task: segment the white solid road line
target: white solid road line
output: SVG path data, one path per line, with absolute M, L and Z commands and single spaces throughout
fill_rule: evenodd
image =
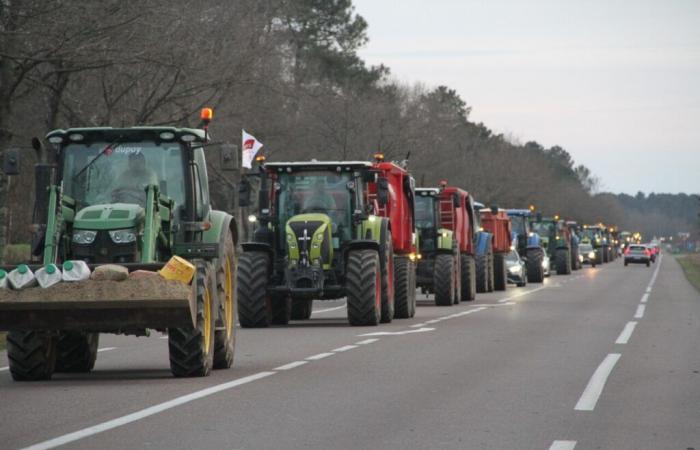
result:
M 379 341 L 379 339 L 375 338 L 372 338 L 357 342 L 356 341 L 355 345 L 365 345 L 373 343 Z
M 345 345 L 347 346 L 340 347 L 333 350 L 331 351 L 334 352 L 344 352 L 353 349 L 358 348 L 358 346 L 356 345 Z
M 474 313 L 488 309 L 488 307 L 477 307 L 477 308 L 460 312 L 461 313 L 456 313 L 444 316 L 439 317 L 419 324 L 410 325 L 410 328 L 421 328 L 425 326 L 425 325 L 438 323 L 442 321 L 464 316 L 470 314 Z
M 312 311 L 312 314 L 316 314 L 328 312 L 337 310 L 341 309 L 346 308 L 346 304 L 344 303 L 343 305 L 336 307 L 318 310 Z
M 289 363 L 282 366 L 280 366 L 272 370 L 280 371 L 283 371 L 290 370 L 297 367 L 307 364 L 309 361 L 294 361 L 296 362 Z
M 638 323 L 634 321 L 628 322 L 623 330 L 617 339 L 615 343 L 618 344 L 627 344 L 637 324 Z
M 104 347 L 106 348 L 101 348 L 96 351 L 98 352 L 104 352 L 113 350 L 117 348 L 118 347 Z
M 393 332 L 377 332 L 369 333 L 358 335 L 358 337 L 375 336 L 397 336 L 418 333 L 427 332 L 436 330 L 433 328 L 421 328 L 419 329 L 408 330 Z
M 7 367 L 0 367 L 0 372 L 9 370 L 9 366 L 5 366 Z
M 326 358 L 334 355 L 334 353 L 321 353 L 305 358 L 308 361 L 314 361 Z
M 80 430 L 49 440 L 27 447 L 22 450 L 41 450 L 50 449 L 83 439 L 127 424 L 141 420 L 187 403 L 264 378 L 269 377 L 277 372 L 261 372 L 235 380 L 217 385 L 188 394 L 163 403 L 158 404 L 130 414 Z
M 595 407 L 598 400 L 602 392 L 608 377 L 612 371 L 615 365 L 622 355 L 618 353 L 607 354 L 607 356 L 599 366 L 594 373 L 575 407 L 575 410 L 580 411 L 592 411 Z
M 649 293 L 645 293 L 642 297 L 640 302 L 643 303 L 647 303 L 649 297 Z
M 498 300 L 498 303 L 505 303 L 513 299 L 527 295 L 547 288 L 549 287 L 549 285 L 545 285 L 545 286 L 538 287 L 538 288 L 526 291 L 512 296 Z
M 557 440 L 559 441 L 554 441 L 550 447 L 549 450 L 574 450 L 575 447 L 577 442 L 575 441 L 565 441 Z
M 646 306 L 643 304 L 639 304 L 638 307 L 634 316 L 635 319 L 639 319 L 643 318 L 645 311 Z

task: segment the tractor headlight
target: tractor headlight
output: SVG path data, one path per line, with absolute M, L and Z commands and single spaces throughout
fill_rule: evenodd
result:
M 72 242 L 81 245 L 88 245 L 93 243 L 97 235 L 97 231 L 87 230 L 74 230 L 72 237 Z
M 520 269 L 518 266 L 512 266 L 508 268 L 508 270 L 511 274 L 515 274 L 519 273 Z
M 251 215 L 248 216 L 248 220 L 250 223 L 254 223 L 257 222 L 257 218 L 256 216 L 251 214 Z
M 136 241 L 136 229 L 129 229 L 113 230 L 109 231 L 109 235 L 114 243 L 119 244 L 131 243 Z
M 588 253 L 588 257 L 592 259 L 594 259 L 596 255 L 595 256 L 595 252 L 592 251 Z
M 447 231 L 443 231 L 445 232 L 442 232 L 442 236 L 443 238 L 447 238 L 449 237 L 449 233 Z

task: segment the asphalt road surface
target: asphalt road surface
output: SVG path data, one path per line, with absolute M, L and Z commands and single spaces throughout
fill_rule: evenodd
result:
M 0 354 L 0 448 L 145 449 L 652 449 L 700 450 L 700 296 L 686 281 L 678 264 L 668 255 L 655 265 L 624 267 L 620 261 L 547 279 L 544 284 L 478 296 L 476 301 L 451 307 L 435 307 L 421 294 L 416 318 L 371 328 L 347 326 L 343 302 L 315 302 L 312 320 L 269 329 L 239 330 L 235 366 L 206 378 L 174 379 L 169 372 L 166 340 L 159 336 L 137 338 L 102 335 L 96 370 L 88 375 L 56 374 L 50 382 L 20 383 L 11 381 L 4 352 Z

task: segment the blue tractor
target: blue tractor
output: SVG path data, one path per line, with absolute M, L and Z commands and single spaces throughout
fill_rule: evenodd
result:
M 542 243 L 541 237 L 531 229 L 530 223 L 533 213 L 527 209 L 510 209 L 506 212 L 511 219 L 513 247 L 517 250 L 521 258 L 525 259 L 526 265 L 528 282 L 535 283 L 543 283 L 545 272 L 544 266 L 545 250 Z

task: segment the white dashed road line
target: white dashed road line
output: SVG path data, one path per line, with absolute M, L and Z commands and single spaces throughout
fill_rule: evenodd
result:
M 379 339 L 375 338 L 371 338 L 362 341 L 356 342 L 355 345 L 367 345 L 379 341 Z
M 295 361 L 278 367 L 272 370 L 279 371 L 284 371 L 293 369 L 304 365 L 308 363 L 310 361 Z
M 638 323 L 634 321 L 628 322 L 623 330 L 617 339 L 615 343 L 618 344 L 627 344 L 637 324 Z
M 333 353 L 327 352 L 329 353 L 322 353 L 318 354 L 305 358 L 308 361 L 314 361 L 326 358 L 334 355 L 334 353 Z
M 608 377 L 612 371 L 615 365 L 622 355 L 618 353 L 607 354 L 607 356 L 599 366 L 594 373 L 575 407 L 575 410 L 580 411 L 592 411 L 595 407 L 598 400 L 602 392 Z
M 106 348 L 101 348 L 96 351 L 98 352 L 104 352 L 114 350 L 118 348 L 116 347 L 104 347 Z
M 392 332 L 376 332 L 357 335 L 358 337 L 375 336 L 397 336 L 411 334 L 427 332 L 436 330 L 434 328 L 421 328 L 417 329 Z
M 549 450 L 574 450 L 575 447 L 577 442 L 575 441 L 565 441 L 557 440 L 559 441 L 554 441 L 550 447 Z
M 353 349 L 358 348 L 358 346 L 356 345 L 345 345 L 347 346 L 340 347 L 333 350 L 331 351 L 334 352 L 338 353 L 340 352 L 344 352 Z
M 646 306 L 643 304 L 638 305 L 638 306 L 634 316 L 635 319 L 639 319 L 643 318 L 645 311 Z
M 647 303 L 649 296 L 648 292 L 647 294 L 646 292 L 642 297 L 640 302 L 643 303 Z

